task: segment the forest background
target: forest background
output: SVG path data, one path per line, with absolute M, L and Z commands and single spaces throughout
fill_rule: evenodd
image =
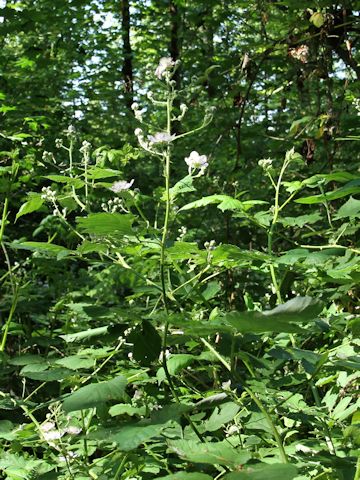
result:
M 360 205 L 359 148 L 359 7 L 355 1 L 239 0 L 68 0 L 0 1 L 0 194 L 1 198 L 0 395 L 0 473 L 5 479 L 176 479 L 359 480 L 360 419 L 358 393 L 359 348 L 359 229 Z

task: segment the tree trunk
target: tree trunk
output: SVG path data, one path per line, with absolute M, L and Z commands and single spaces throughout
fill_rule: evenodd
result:
M 130 20 L 130 11 L 129 0 L 122 0 L 121 4 L 122 16 L 122 33 L 123 55 L 123 63 L 122 72 L 124 84 L 124 94 L 126 106 L 130 109 L 133 102 L 133 81 L 132 50 L 130 40 L 130 29 L 131 25 Z

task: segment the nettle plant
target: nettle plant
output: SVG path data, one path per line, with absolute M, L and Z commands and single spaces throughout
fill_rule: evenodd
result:
M 326 310 L 319 299 L 298 295 L 284 303 L 281 281 L 285 266 L 294 265 L 294 255 L 302 261 L 300 250 L 277 257 L 273 242 L 285 220 L 280 215 L 302 187 L 320 185 L 326 177 L 285 183 L 285 174 L 300 159 L 293 149 L 287 153 L 278 174 L 272 160 L 259 161 L 274 190 L 273 205 L 266 211 L 255 211 L 267 202 L 217 194 L 184 204 L 184 198 L 196 191 L 196 184 L 209 168 L 209 160 L 203 152 L 191 151 L 184 153 L 184 179 L 172 182 L 173 151 L 182 139 L 209 125 L 214 111 L 206 112 L 200 127 L 185 133 L 173 133 L 173 123 L 181 121 L 187 113 L 187 106 L 173 107 L 177 94 L 172 77 L 178 64 L 164 57 L 155 72 L 162 86 L 159 96 L 147 95 L 154 106 L 166 114 L 164 128 L 152 130 L 137 102 L 132 108 L 142 127 L 134 131 L 142 149 L 162 165 L 164 184 L 159 201 L 150 209 L 153 199 L 141 194 L 141 185 L 124 173 L 93 162 L 92 146 L 85 140 L 81 145 L 79 163 L 75 127 L 69 127 L 66 140 L 56 140 L 57 147 L 67 154 L 68 163 L 56 164 L 56 156 L 46 151 L 42 159 L 57 165 L 59 172 L 45 177 L 53 183 L 32 194 L 17 214 L 18 218 L 47 206 L 66 234 L 44 229 L 49 234 L 48 242 L 12 242 L 12 248 L 33 251 L 33 263 L 42 258 L 65 264 L 64 271 L 73 269 L 76 260 L 89 262 L 87 285 L 65 289 L 49 310 L 50 332 L 42 323 L 31 341 L 17 347 L 21 354 L 6 359 L 6 369 L 22 378 L 23 388 L 14 395 L 2 393 L 1 408 L 12 411 L 11 419 L 3 420 L 0 429 L 4 448 L 0 466 L 7 478 L 126 479 L 158 478 L 199 480 L 220 479 L 359 479 L 359 469 L 354 468 L 359 435 L 358 401 L 353 396 L 356 389 L 356 322 L 333 304 Z M 233 213 L 267 234 L 267 247 L 247 250 L 210 239 L 203 245 L 186 241 L 186 215 L 214 203 L 221 211 Z M 251 300 L 251 291 L 245 296 L 246 311 L 228 310 L 223 299 L 224 277 L 232 270 L 254 272 L 268 288 L 269 297 L 275 294 L 278 305 L 270 310 Z M 115 287 L 121 292 L 120 296 L 108 291 Z M 306 268 L 301 263 L 302 274 L 306 276 Z

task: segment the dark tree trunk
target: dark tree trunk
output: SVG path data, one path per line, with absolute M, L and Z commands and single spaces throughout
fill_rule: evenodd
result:
M 131 25 L 130 18 L 130 11 L 129 0 L 121 0 L 122 20 L 122 32 L 123 54 L 123 63 L 122 72 L 124 84 L 124 93 L 126 105 L 130 110 L 133 102 L 133 81 L 132 50 L 130 40 L 130 29 Z

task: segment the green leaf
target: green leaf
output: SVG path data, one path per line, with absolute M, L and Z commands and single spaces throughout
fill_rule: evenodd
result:
M 189 406 L 181 404 L 172 404 L 165 406 L 151 417 L 151 419 L 146 419 L 126 425 L 127 426 L 122 427 L 99 430 L 90 436 L 93 438 L 110 442 L 116 442 L 120 451 L 130 451 L 136 448 L 143 443 L 148 441 L 153 438 L 159 436 L 163 430 L 173 422 L 178 421 L 183 413 L 187 412 L 190 408 Z
M 352 197 L 350 197 L 348 201 L 343 205 L 342 205 L 337 213 L 334 217 L 335 220 L 349 217 L 352 218 L 359 218 L 360 216 L 360 200 L 357 200 Z
M 86 233 L 98 235 L 133 235 L 132 226 L 135 217 L 131 214 L 109 213 L 99 213 L 91 214 L 84 218 L 78 216 L 77 221 L 80 230 Z
M 49 175 L 44 177 L 54 182 L 59 183 L 63 183 L 71 186 L 75 188 L 76 189 L 81 188 L 85 185 L 84 181 L 78 178 L 76 178 L 60 175 Z
M 62 246 L 50 243 L 44 242 L 23 242 L 19 243 L 15 242 L 11 242 L 11 247 L 17 249 L 21 249 L 33 251 L 39 251 L 51 256 L 55 256 L 59 258 L 62 258 L 69 255 L 73 253 L 72 251 Z
M 229 422 L 233 420 L 235 416 L 240 410 L 240 406 L 232 402 L 228 402 L 218 407 L 216 407 L 208 420 L 205 421 L 203 425 L 204 431 L 208 431 L 212 432 L 216 431 L 221 428 Z
M 15 221 L 22 216 L 33 212 L 38 210 L 43 205 L 44 201 L 40 194 L 32 193 L 28 195 L 31 198 L 23 204 L 20 208 L 16 216 L 16 217 Z
M 360 193 L 360 187 L 356 186 L 345 186 L 340 188 L 333 191 L 322 194 L 300 198 L 295 200 L 296 203 L 307 204 L 311 204 L 324 203 L 325 199 L 327 201 L 335 200 L 353 194 Z
M 177 472 L 177 473 L 165 476 L 166 477 L 158 477 L 158 480 L 212 480 L 213 477 L 211 477 L 208 475 L 203 473 L 195 472 Z
M 27 365 L 20 371 L 20 375 L 30 379 L 39 381 L 43 382 L 47 382 L 60 381 L 73 375 L 73 371 L 66 368 L 46 368 L 50 365 L 37 365 Z
M 137 415 L 141 416 L 145 416 L 146 414 L 146 408 L 145 406 L 141 407 L 135 407 L 129 404 L 119 404 L 112 406 L 109 410 L 109 414 L 112 416 L 126 415 L 131 416 Z
M 118 177 L 122 174 L 119 170 L 115 170 L 106 168 L 102 168 L 95 166 L 89 169 L 87 175 L 88 173 L 88 178 L 92 180 L 101 179 L 105 178 Z
M 9 441 L 15 440 L 16 436 L 15 431 L 13 434 L 12 431 L 14 429 L 14 425 L 11 421 L 7 420 L 0 420 L 0 439 L 3 439 Z
M 64 400 L 63 405 L 63 409 L 68 412 L 95 407 L 102 403 L 112 400 L 122 400 L 125 396 L 125 390 L 127 383 L 125 376 L 119 376 L 111 380 L 98 383 L 94 383 L 80 388 Z
M 21 355 L 13 358 L 8 361 L 9 364 L 13 365 L 22 366 L 32 364 L 41 364 L 46 363 L 46 359 L 45 359 L 39 355 L 29 354 L 24 354 L 26 355 Z
M 225 475 L 224 479 L 229 480 L 280 480 L 290 480 L 294 479 L 297 475 L 297 469 L 294 465 L 286 464 L 260 464 L 259 465 L 255 465 L 246 468 L 240 472 L 233 472 Z
M 77 355 L 74 355 L 66 357 L 56 361 L 55 363 L 71 370 L 86 369 L 91 368 L 93 367 L 95 362 L 94 358 L 92 358 L 85 356 Z
M 196 190 L 194 186 L 193 185 L 193 180 L 192 176 L 188 175 L 179 181 L 171 188 L 170 189 L 170 198 L 173 200 L 180 194 L 192 192 Z M 166 200 L 166 197 L 164 192 L 162 199 L 162 200 Z
M 193 463 L 217 464 L 234 468 L 238 468 L 247 462 L 252 457 L 248 452 L 239 450 L 231 446 L 228 441 L 209 443 L 200 443 L 195 441 L 181 440 L 169 441 L 169 449 L 183 459 Z
M 243 210 L 244 208 L 242 202 L 236 199 L 226 195 L 212 195 L 210 196 L 201 198 L 201 199 L 190 203 L 185 205 L 181 208 L 180 208 L 179 212 L 196 208 L 199 208 L 211 204 L 219 204 L 218 208 L 223 211 L 230 210 Z
M 318 28 L 319 28 L 325 23 L 325 19 L 323 14 L 320 12 L 316 12 L 311 15 L 310 20 L 311 23 Z
M 188 367 L 197 357 L 193 355 L 187 354 L 172 354 L 167 361 L 167 367 L 169 371 L 170 375 L 175 375 L 179 373 L 183 369 Z M 157 377 L 159 380 L 163 380 L 166 378 L 165 373 L 163 368 L 160 368 L 157 373 Z
M 278 306 L 272 310 L 261 312 L 254 311 L 242 312 L 230 312 L 224 316 L 224 321 L 235 329 L 235 331 L 244 333 L 248 332 L 259 333 L 267 332 L 286 333 L 291 333 L 302 332 L 302 328 L 297 325 L 300 323 L 307 323 L 315 320 L 323 308 L 322 304 L 319 300 L 308 297 L 295 297 L 287 302 Z
M 308 224 L 313 224 L 321 220 L 322 218 L 321 214 L 318 212 L 314 212 L 316 213 L 305 215 L 303 215 L 295 217 L 288 217 L 280 218 L 278 221 L 284 225 L 284 226 L 299 227 L 301 228 Z

